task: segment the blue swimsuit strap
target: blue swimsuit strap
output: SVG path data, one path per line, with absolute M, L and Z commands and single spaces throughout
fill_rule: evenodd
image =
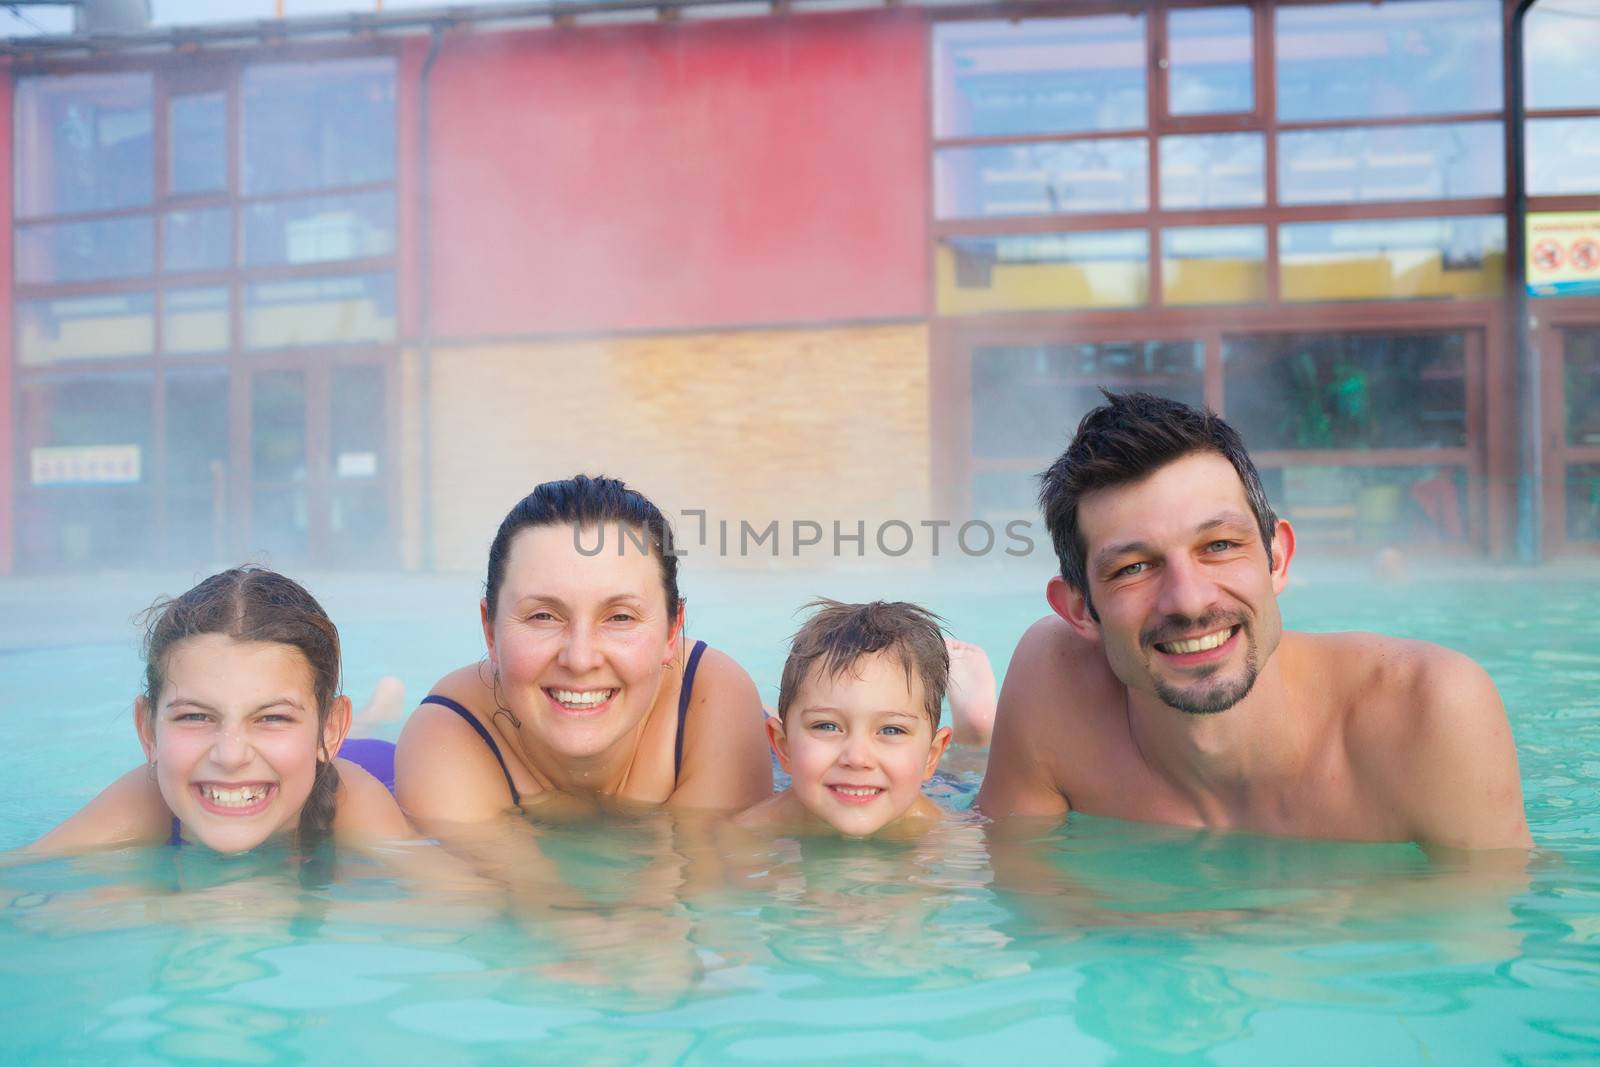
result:
M 674 779 L 675 785 L 681 775 L 686 717 L 692 693 L 695 676 L 701 657 L 707 648 L 706 641 L 697 640 L 691 651 L 687 661 L 681 686 L 678 705 L 674 760 Z
M 425 704 L 430 703 L 445 707 L 459 716 L 471 726 L 488 746 L 499 764 L 505 777 L 514 804 L 520 804 L 520 795 L 513 781 L 507 765 L 491 733 L 469 710 L 459 703 L 449 698 L 436 694 L 430 694 L 422 699 L 421 703 Z

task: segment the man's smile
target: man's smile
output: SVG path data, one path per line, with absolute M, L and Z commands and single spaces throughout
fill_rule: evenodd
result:
M 1154 646 L 1157 650 L 1170 655 L 1188 655 L 1212 650 L 1226 643 L 1238 629 L 1236 625 L 1197 636 L 1155 643 Z

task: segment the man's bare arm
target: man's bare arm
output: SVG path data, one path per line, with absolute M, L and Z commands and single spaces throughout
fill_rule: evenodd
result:
M 1054 771 L 1040 755 L 1057 748 L 1055 734 L 1066 729 L 1069 719 L 1062 692 L 1054 681 L 1060 628 L 1065 624 L 1049 617 L 1034 624 L 1022 637 L 1011 659 L 999 697 L 988 764 L 975 807 L 991 819 L 1012 816 L 1061 816 L 1069 810 L 1068 799 L 1057 786 Z
M 1473 850 L 1530 848 L 1532 843 L 1526 820 L 1516 752 L 1506 712 L 1495 685 L 1483 668 L 1463 655 L 1435 648 L 1418 668 L 1414 713 L 1406 717 L 1408 728 L 1403 748 L 1390 763 L 1399 806 L 1409 814 L 1414 840 L 1426 847 Z

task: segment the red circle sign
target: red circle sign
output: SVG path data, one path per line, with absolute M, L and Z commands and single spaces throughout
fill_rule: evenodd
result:
M 1593 270 L 1600 265 L 1600 246 L 1592 239 L 1584 238 L 1574 243 L 1571 248 L 1569 257 L 1572 267 L 1577 270 L 1586 272 Z
M 1533 249 L 1533 258 L 1535 266 L 1542 271 L 1554 271 L 1561 266 L 1563 258 L 1562 247 L 1557 241 L 1546 239 L 1538 242 Z

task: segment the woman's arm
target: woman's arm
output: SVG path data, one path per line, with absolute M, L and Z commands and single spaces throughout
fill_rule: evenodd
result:
M 485 741 L 456 713 L 438 704 L 422 703 L 411 713 L 397 743 L 395 759 L 395 798 L 406 815 L 420 822 L 472 823 L 493 820 L 516 808 L 502 768 Z M 478 678 L 476 666 L 459 669 L 440 680 L 431 690 L 472 710 L 489 691 Z
M 121 776 L 73 816 L 28 846 L 28 851 L 63 853 L 164 842 L 170 836 L 172 815 L 146 765 L 141 765 Z
M 685 723 L 683 766 L 678 785 L 667 801 L 675 807 L 740 811 L 771 795 L 773 787 L 771 764 L 764 726 L 764 713 L 757 689 L 747 672 L 727 655 L 709 647 L 702 655 Z

